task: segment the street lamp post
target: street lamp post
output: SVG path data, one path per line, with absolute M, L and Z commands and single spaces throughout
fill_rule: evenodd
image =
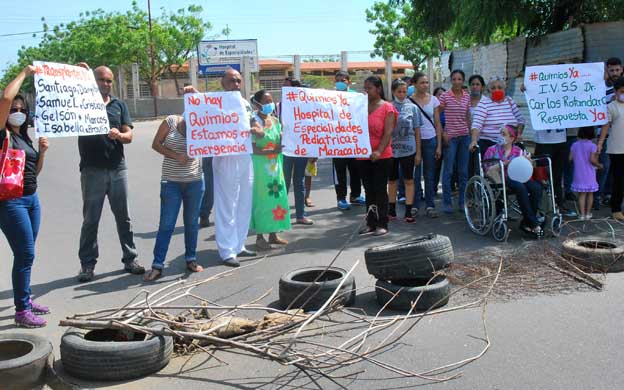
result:
M 150 79 L 152 95 L 153 96 L 154 116 L 158 116 L 157 101 L 157 87 L 155 79 L 155 66 L 154 47 L 152 29 L 151 6 L 150 0 L 148 0 L 148 17 L 149 29 L 150 49 L 151 71 L 151 75 Z

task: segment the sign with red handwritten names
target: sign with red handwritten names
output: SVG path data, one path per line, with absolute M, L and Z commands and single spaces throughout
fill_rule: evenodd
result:
M 604 80 L 604 63 L 585 63 L 581 64 L 568 64 L 526 67 L 524 83 L 526 89 L 525 94 L 529 109 L 532 125 L 535 130 L 543 130 L 601 125 L 607 123 L 607 109 L 606 88 Z
M 217 92 L 184 94 L 184 117 L 186 124 L 187 153 L 190 158 L 248 154 L 252 153 L 250 126 L 249 103 L 244 100 L 238 91 L 232 92 Z
M 35 136 L 59 137 L 83 136 L 101 134 L 107 134 L 109 130 L 109 123 L 105 105 L 92 71 L 78 66 L 48 62 L 35 61 L 34 87 L 36 92 L 35 107 Z
M 330 158 L 370 157 L 371 149 L 368 128 L 368 104 L 367 97 L 360 93 L 289 87 L 282 87 L 282 106 L 281 117 L 283 125 L 282 141 L 284 154 L 289 156 Z

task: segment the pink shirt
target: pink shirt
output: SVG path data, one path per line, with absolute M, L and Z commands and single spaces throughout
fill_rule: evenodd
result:
M 483 159 L 496 159 L 500 160 L 504 162 L 513 160 L 515 158 L 526 155 L 526 154 L 518 145 L 513 145 L 509 155 L 505 156 L 505 151 L 504 146 L 500 145 L 493 145 L 488 148 L 485 153 Z M 499 163 L 488 162 L 487 170 L 488 170 Z M 507 176 L 507 166 L 505 166 L 505 173 Z
M 469 129 L 467 117 L 470 107 L 470 94 L 464 90 L 462 90 L 462 95 L 459 99 L 455 96 L 452 90 L 448 90 L 441 95 L 440 99 L 440 103 L 444 110 L 446 120 L 445 127 L 445 131 L 450 138 L 467 135 L 469 134 Z
M 371 153 L 379 148 L 384 132 L 384 126 L 387 115 L 392 114 L 395 116 L 395 125 L 398 117 L 398 112 L 392 103 L 388 102 L 384 102 L 384 104 L 368 115 L 368 119 L 369 135 L 372 149 Z M 392 158 L 392 153 L 391 142 L 388 142 L 387 146 L 380 155 L 380 158 Z

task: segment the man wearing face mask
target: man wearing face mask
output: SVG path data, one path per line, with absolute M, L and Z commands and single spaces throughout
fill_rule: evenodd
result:
M 352 204 L 365 205 L 365 199 L 361 194 L 361 181 L 360 176 L 355 158 L 334 158 L 332 160 L 334 175 L 334 181 L 337 200 L 337 207 L 342 210 L 346 210 L 350 209 L 350 203 L 346 200 L 347 192 L 347 168 L 349 172 L 350 182 L 350 201 Z M 350 77 L 348 73 L 344 71 L 338 71 L 335 76 L 335 87 L 337 91 L 350 92 L 349 86 L 350 84 Z
M 111 129 L 108 134 L 78 137 L 78 143 L 80 158 L 81 185 L 83 200 L 83 222 L 81 230 L 79 254 L 81 270 L 78 276 L 79 283 L 93 280 L 95 267 L 99 254 L 97 238 L 98 228 L 105 198 L 108 197 L 111 208 L 115 218 L 119 238 L 123 254 L 121 259 L 125 271 L 134 274 L 143 274 L 146 270 L 136 261 L 137 253 L 129 214 L 127 168 L 125 161 L 123 145 L 131 143 L 133 138 L 132 124 L 126 104 L 111 94 L 113 79 L 113 72 L 107 66 L 100 66 L 94 71 L 97 84 L 105 104 Z M 78 65 L 89 69 L 87 64 L 82 63 Z

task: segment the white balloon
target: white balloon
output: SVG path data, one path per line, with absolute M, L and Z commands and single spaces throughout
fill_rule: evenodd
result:
M 517 181 L 521 183 L 525 183 L 531 179 L 533 172 L 533 167 L 531 161 L 524 157 L 516 157 L 509 163 L 507 172 L 510 179 Z

